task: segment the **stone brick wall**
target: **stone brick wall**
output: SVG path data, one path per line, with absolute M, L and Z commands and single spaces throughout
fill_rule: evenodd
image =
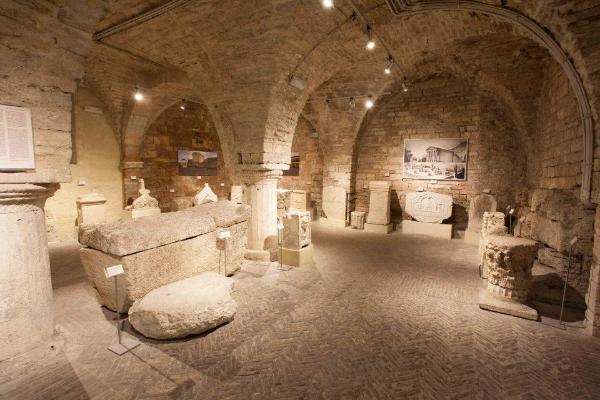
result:
M 525 155 L 519 143 L 509 114 L 503 104 L 488 95 L 478 92 L 468 82 L 439 78 L 415 85 L 409 92 L 397 94 L 385 104 L 362 130 L 359 145 L 356 178 L 357 210 L 368 211 L 368 185 L 370 180 L 391 180 L 393 184 L 392 201 L 392 221 L 410 218 L 403 213 L 405 192 L 423 189 L 452 195 L 455 205 L 452 219 L 456 229 L 466 229 L 468 206 L 471 197 L 478 194 L 484 189 L 489 189 L 497 199 L 500 208 L 513 203 L 518 188 L 524 184 Z M 437 181 L 402 179 L 403 139 L 469 138 L 467 181 Z
M 151 191 L 151 195 L 159 200 L 159 205 L 163 212 L 171 210 L 171 201 L 176 197 L 193 196 L 204 187 L 204 183 L 208 183 L 219 198 L 228 198 L 231 185 L 230 178 L 225 172 L 223 157 L 217 133 L 208 108 L 202 104 L 188 102 L 184 112 L 179 107 L 181 103 L 176 103 L 167 109 L 150 125 L 144 139 L 141 157 L 144 164 L 142 175 L 145 180 L 146 187 Z M 202 176 L 200 180 L 195 176 L 178 176 L 177 151 L 180 149 L 210 151 L 217 151 L 219 163 L 217 176 Z
M 76 89 L 76 81 L 83 76 L 85 58 L 92 44 L 91 35 L 94 25 L 104 12 L 103 1 L 87 1 L 84 6 L 78 6 L 78 2 L 19 1 L 8 0 L 2 2 L 0 16 L 0 60 L 0 104 L 31 108 L 34 137 L 36 168 L 34 172 L 0 173 L 0 183 L 27 182 L 43 183 L 66 182 L 70 180 L 69 164 L 71 157 L 71 127 L 72 95 Z
M 313 206 L 317 211 L 317 216 L 320 215 L 323 178 L 323 158 L 319 148 L 319 139 L 310 135 L 315 131 L 313 127 L 305 118 L 301 116 L 298 121 L 292 145 L 292 152 L 298 152 L 300 155 L 300 176 L 282 176 L 279 186 L 288 189 L 295 189 L 304 190 L 310 193 Z
M 110 117 L 103 105 L 89 89 L 79 88 L 76 93 L 73 112 L 74 124 L 74 147 L 76 156 L 71 167 L 72 182 L 61 184 L 54 196 L 48 199 L 45 207 L 49 241 L 61 241 L 77 239 L 76 224 L 77 213 L 76 200 L 78 196 L 96 191 L 102 194 L 107 198 L 106 209 L 107 222 L 118 220 L 121 216 L 122 208 L 122 187 L 120 165 L 120 147 L 110 121 Z

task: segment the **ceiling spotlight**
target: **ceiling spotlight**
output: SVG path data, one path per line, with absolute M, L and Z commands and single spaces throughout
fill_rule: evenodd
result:
M 322 4 L 324 8 L 329 9 L 333 7 L 334 6 L 333 1 L 334 0 L 322 0 Z
M 135 101 L 140 102 L 144 100 L 144 95 L 142 91 L 138 88 L 136 87 L 134 91 L 133 97 Z
M 349 102 L 350 108 L 353 109 L 355 108 L 356 104 L 355 98 L 354 97 L 350 97 Z
M 391 55 L 388 55 L 388 63 L 385 69 L 384 70 L 385 74 L 391 74 L 391 71 L 394 64 L 394 61 Z
M 373 40 L 373 36 L 371 27 L 369 26 L 367 26 L 367 30 L 368 40 L 366 46 L 365 46 L 367 50 L 373 50 L 375 47 L 375 41 Z
M 406 77 L 404 77 L 404 81 L 402 83 L 402 88 L 403 92 L 408 92 L 409 88 L 408 87 L 408 82 Z
M 367 100 L 365 102 L 365 108 L 367 109 L 371 109 L 374 105 L 374 103 L 370 96 L 368 96 Z
M 182 99 L 180 106 L 179 105 L 180 110 L 185 111 L 186 107 L 186 103 L 185 99 Z

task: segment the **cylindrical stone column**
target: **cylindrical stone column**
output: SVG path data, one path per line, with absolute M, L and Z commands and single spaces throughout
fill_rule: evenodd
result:
M 0 260 L 0 361 L 15 356 L 49 340 L 54 332 L 54 321 L 48 249 L 44 213 L 44 204 L 49 192 L 45 187 L 30 184 L 0 184 Z
M 250 205 L 251 209 L 251 216 L 249 221 L 248 238 L 248 248 L 245 258 L 266 261 L 273 259 L 277 253 L 278 238 L 277 217 L 277 187 L 278 177 L 275 172 L 280 171 L 258 172 L 242 173 L 244 183 L 243 198 L 244 196 L 244 204 Z

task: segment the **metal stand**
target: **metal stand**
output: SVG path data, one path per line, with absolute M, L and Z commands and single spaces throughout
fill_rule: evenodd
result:
M 120 317 L 119 305 L 118 300 L 118 275 L 114 275 L 114 280 L 115 304 L 117 315 L 117 327 L 118 343 L 110 345 L 107 349 L 116 354 L 120 356 L 126 353 L 140 345 L 140 342 L 134 339 L 130 339 L 128 338 L 122 339 L 122 327 Z
M 225 276 L 227 276 L 227 250 L 228 238 L 224 238 L 223 241 L 223 249 L 220 249 L 219 256 L 219 274 L 221 274 Z M 221 272 L 221 256 L 224 259 L 223 272 Z
M 566 300 L 566 296 L 568 284 L 568 281 L 570 273 L 572 262 L 572 246 L 570 246 L 569 249 L 568 261 L 567 274 L 566 274 L 561 305 L 561 309 L 559 319 L 559 324 L 563 326 L 562 318 L 563 320 L 563 314 Z

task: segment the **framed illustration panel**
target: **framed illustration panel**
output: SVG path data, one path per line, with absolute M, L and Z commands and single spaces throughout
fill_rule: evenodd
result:
M 462 181 L 466 180 L 467 173 L 468 139 L 457 138 L 459 139 L 404 139 L 403 178 L 412 179 L 439 180 L 458 180 Z
M 217 176 L 218 160 L 218 156 L 216 152 L 201 151 L 195 150 L 180 150 L 178 152 L 178 165 L 179 163 L 178 172 L 179 176 Z
M 28 108 L 0 105 L 0 170 L 5 171 L 21 171 L 32 170 L 35 168 L 33 135 L 31 117 L 31 110 Z

